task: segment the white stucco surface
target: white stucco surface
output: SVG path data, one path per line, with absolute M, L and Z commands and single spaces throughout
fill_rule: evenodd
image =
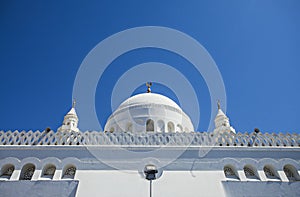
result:
M 153 123 L 153 132 L 161 132 L 165 133 L 170 132 L 190 132 L 194 131 L 193 125 L 190 119 L 176 103 L 167 97 L 159 94 L 153 93 L 143 93 L 131 97 L 124 101 L 113 113 L 109 118 L 105 126 L 105 131 L 132 132 L 147 132 L 147 121 L 152 119 Z
M 155 173 L 155 179 L 152 183 L 152 197 L 241 196 L 300 196 L 300 135 L 293 133 L 262 133 L 258 131 L 250 133 L 236 133 L 229 120 L 218 104 L 218 113 L 215 119 L 215 129 L 213 133 L 201 132 L 195 132 L 190 119 L 175 102 L 164 96 L 152 93 L 146 93 L 134 96 L 126 100 L 111 116 L 107 122 L 105 132 L 90 131 L 82 132 L 78 129 L 78 119 L 74 104 L 64 118 L 63 123 L 57 132 L 47 129 L 43 131 L 0 131 L 0 196 L 54 196 L 83 197 L 87 196 L 124 197 L 147 197 L 150 193 L 150 182 L 144 172 L 147 166 Z

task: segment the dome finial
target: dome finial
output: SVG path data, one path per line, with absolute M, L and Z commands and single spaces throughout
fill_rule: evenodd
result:
M 148 82 L 150 83 L 146 82 L 147 89 L 147 93 L 151 93 L 151 91 L 150 87 L 152 86 L 152 82 Z
M 73 108 L 75 108 L 76 102 L 75 98 L 74 100 L 73 98 L 72 107 Z
M 217 103 L 218 109 L 221 109 L 220 100 L 218 100 Z

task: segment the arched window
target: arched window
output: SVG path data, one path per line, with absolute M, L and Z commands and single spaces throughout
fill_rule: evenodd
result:
M 257 177 L 256 170 L 251 166 L 245 166 L 244 169 L 244 171 L 246 178 L 252 180 L 250 179 L 254 179 L 258 180 L 258 175 Z
M 49 179 L 53 179 L 54 174 L 56 170 L 56 168 L 53 164 L 49 164 L 45 166 L 42 172 L 42 177 L 45 178 Z
M 152 119 L 148 119 L 146 123 L 146 131 L 154 131 L 154 121 Z
M 76 167 L 72 165 L 68 165 L 64 168 L 63 173 L 63 174 L 62 178 L 65 179 L 74 179 L 76 172 Z
M 111 131 L 111 133 L 115 131 L 114 127 L 111 127 L 109 131 L 110 133 Z
M 299 181 L 300 179 L 299 175 L 296 168 L 294 166 L 287 164 L 289 165 L 285 165 L 283 169 L 285 174 L 289 180 L 290 181 Z
M 132 132 L 133 128 L 131 127 L 133 127 L 132 123 L 128 123 L 126 127 L 126 131 Z
M 158 120 L 157 125 L 157 131 L 160 132 L 165 132 L 165 124 L 163 120 Z
M 177 132 L 183 132 L 183 128 L 182 125 L 178 124 L 177 125 L 177 130 L 176 128 Z
M 265 174 L 268 179 L 278 179 L 278 175 L 277 174 L 273 168 L 274 167 L 272 167 L 268 165 L 265 165 L 263 169 Z
M 9 180 L 15 168 L 14 165 L 10 164 L 6 164 L 8 165 L 4 165 L 1 169 L 0 176 L 0 181 L 1 179 L 8 180 Z
M 25 165 L 24 165 L 21 171 L 21 174 L 19 179 L 22 180 L 31 180 L 35 170 L 35 165 L 30 163 Z
M 174 127 L 174 123 L 172 122 L 168 122 L 168 132 L 174 132 L 175 128 Z
M 239 179 L 233 167 L 228 165 L 226 166 L 225 166 L 223 170 L 224 170 L 224 173 L 227 179 Z

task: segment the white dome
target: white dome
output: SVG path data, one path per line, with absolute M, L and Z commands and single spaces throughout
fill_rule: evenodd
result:
M 190 119 L 182 110 L 176 103 L 167 97 L 159 94 L 153 93 L 143 93 L 131 97 L 124 101 L 117 109 L 109 118 L 105 126 L 105 131 L 142 132 L 150 131 L 157 132 L 187 132 L 194 131 L 194 129 Z
M 181 108 L 172 100 L 165 96 L 159 94 L 153 93 L 142 93 L 144 94 L 139 94 L 131 97 L 126 100 L 120 105 L 118 109 L 122 109 L 128 107 L 144 104 L 159 104 L 168 106 L 181 110 Z

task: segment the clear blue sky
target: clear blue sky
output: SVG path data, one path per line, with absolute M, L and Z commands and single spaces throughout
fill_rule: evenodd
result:
M 0 98 L 0 130 L 44 130 L 47 126 L 57 130 L 65 114 L 70 108 L 72 100 L 72 88 L 77 71 L 88 52 L 101 41 L 111 35 L 129 28 L 141 26 L 164 26 L 179 30 L 193 37 L 206 48 L 218 66 L 225 84 L 227 95 L 227 113 L 235 129 L 242 132 L 252 131 L 256 126 L 265 132 L 300 132 L 299 112 L 300 108 L 300 0 L 260 0 L 198 1 L 79 1 L 13 1 L 5 0 L 0 2 L 0 61 L 1 69 Z M 192 68 L 185 70 L 179 66 L 187 63 L 175 55 L 162 50 L 148 49 L 140 49 L 123 55 L 113 62 L 99 82 L 96 95 L 97 116 L 103 125 L 111 112 L 110 105 L 110 94 L 118 76 L 134 65 L 150 61 L 162 62 L 172 65 L 190 78 L 190 81 L 196 89 L 201 106 L 201 117 L 200 126 L 197 130 L 203 131 L 207 128 L 210 117 L 210 100 L 207 87 L 201 76 L 194 74 Z M 165 86 L 157 84 L 152 91 L 164 94 L 177 101 L 176 95 Z M 137 87 L 134 94 L 144 91 L 145 87 Z M 119 65 L 126 65 L 121 70 Z

